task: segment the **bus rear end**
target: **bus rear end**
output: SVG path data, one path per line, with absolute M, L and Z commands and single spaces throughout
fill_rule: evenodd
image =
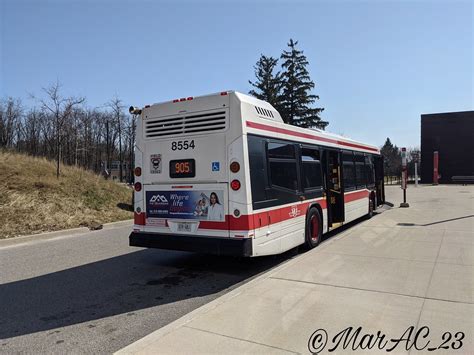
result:
M 135 183 L 134 208 L 135 216 L 134 229 L 130 236 L 130 245 L 134 246 L 210 253 L 215 254 L 250 256 L 252 252 L 251 241 L 245 233 L 236 236 L 231 225 L 230 210 L 235 211 L 237 206 L 246 213 L 246 203 L 239 205 L 239 200 L 246 202 L 246 191 L 240 182 L 244 180 L 243 170 L 231 171 L 230 167 L 243 165 L 243 151 L 242 126 L 239 106 L 233 93 L 224 92 L 218 94 L 194 98 L 188 97 L 146 107 L 142 111 L 136 127 L 135 167 Z

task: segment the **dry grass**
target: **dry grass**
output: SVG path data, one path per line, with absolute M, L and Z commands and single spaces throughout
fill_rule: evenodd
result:
M 132 193 L 131 189 L 76 167 L 61 166 L 61 176 L 57 180 L 55 163 L 41 158 L 35 158 L 19 154 L 0 151 L 0 238 L 8 238 L 16 236 L 90 225 L 94 223 L 104 223 L 132 218 L 134 214 L 120 206 L 130 206 Z

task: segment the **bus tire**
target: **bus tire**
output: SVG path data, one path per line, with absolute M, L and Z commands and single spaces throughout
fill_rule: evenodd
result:
M 311 207 L 307 215 L 306 221 L 305 236 L 305 245 L 307 249 L 311 249 L 315 247 L 320 243 L 322 236 L 322 219 L 321 215 L 319 211 L 316 207 Z

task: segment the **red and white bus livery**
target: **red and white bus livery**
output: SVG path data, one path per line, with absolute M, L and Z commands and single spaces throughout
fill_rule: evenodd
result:
M 277 254 L 303 244 L 310 248 L 317 246 L 321 239 L 322 234 L 365 215 L 371 215 L 374 208 L 383 202 L 384 196 L 382 159 L 378 148 L 320 130 L 295 127 L 284 123 L 279 113 L 268 103 L 234 91 L 227 91 L 207 96 L 182 98 L 137 109 L 130 107 L 130 113 L 139 114 L 136 131 L 135 164 L 134 227 L 129 239 L 131 246 L 147 247 L 228 255 L 256 256 Z

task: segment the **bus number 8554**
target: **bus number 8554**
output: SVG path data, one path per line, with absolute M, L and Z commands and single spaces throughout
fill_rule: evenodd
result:
M 195 148 L 194 140 L 188 141 L 189 140 L 185 140 L 183 141 L 173 141 L 171 144 L 171 148 L 173 151 L 178 150 L 186 150 L 190 148 L 193 149 Z

